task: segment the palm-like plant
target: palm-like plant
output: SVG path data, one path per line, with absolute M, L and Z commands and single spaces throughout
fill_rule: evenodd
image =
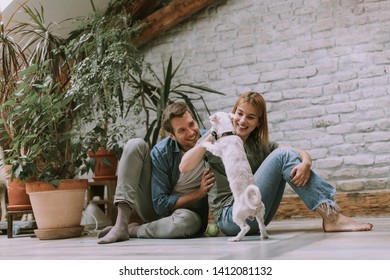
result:
M 130 85 L 135 91 L 134 96 L 134 100 L 138 100 L 140 102 L 145 114 L 145 119 L 144 124 L 146 128 L 146 133 L 144 140 L 152 147 L 161 139 L 165 137 L 165 131 L 162 130 L 161 123 L 162 113 L 168 105 L 178 100 L 184 101 L 191 111 L 198 123 L 204 127 L 202 119 L 196 106 L 196 102 L 200 102 L 203 106 L 202 107 L 209 115 L 210 113 L 204 98 L 204 93 L 209 93 L 213 94 L 224 95 L 224 93 L 218 91 L 204 86 L 185 83 L 175 84 L 174 78 L 182 64 L 184 57 L 174 69 L 172 58 L 170 56 L 167 67 L 163 60 L 163 78 L 159 78 L 155 71 L 149 68 L 150 72 L 155 81 L 150 81 L 143 78 L 141 75 L 137 76 L 133 76 Z
M 32 9 L 25 5 L 21 5 L 21 9 L 29 16 L 29 20 L 17 23 L 11 27 L 2 29 L 2 54 L 1 61 L 3 68 L 2 85 L 8 90 L 3 93 L 1 106 L 2 126 L 7 133 L 3 135 L 3 140 L 8 140 L 10 148 L 6 152 L 5 163 L 12 165 L 12 176 L 16 176 L 23 181 L 33 177 L 39 180 L 50 181 L 57 185 L 58 179 L 71 178 L 76 174 L 82 162 L 80 155 L 83 156 L 81 144 L 73 142 L 75 135 L 74 125 L 75 121 L 75 113 L 77 109 L 73 97 L 66 95 L 66 88 L 69 82 L 69 72 L 70 66 L 65 53 L 62 47 L 65 40 L 55 33 L 57 24 L 53 23 L 45 24 L 44 9 Z
M 27 59 L 21 47 L 15 41 L 10 30 L 7 28 L 9 24 L 0 23 L 0 49 L 1 55 L 0 59 L 2 68 L 2 72 L 0 74 L 0 91 L 1 97 L 0 104 L 3 105 L 8 100 L 10 95 L 14 92 L 19 76 L 20 70 L 27 66 Z M 7 110 L 0 110 L 1 123 L 0 130 L 1 139 L 0 143 L 3 148 L 7 148 L 10 141 L 14 136 L 12 127 L 6 124 L 5 120 L 7 116 Z
M 64 40 L 56 34 L 56 30 L 57 24 L 52 22 L 48 24 L 45 23 L 44 10 L 42 6 L 40 10 L 31 8 L 22 4 L 19 8 L 29 17 L 29 21 L 19 22 L 13 26 L 11 26 L 13 15 L 6 24 L 1 24 L 0 45 L 2 72 L 0 75 L 1 99 L 1 105 L 4 105 L 17 91 L 18 82 L 22 79 L 21 74 L 24 70 L 33 65 L 45 67 L 54 81 L 59 83 L 59 88 L 64 89 L 69 80 L 69 65 L 64 53 L 60 51 L 60 47 L 64 44 Z M 6 146 L 16 135 L 14 120 L 7 119 L 7 114 L 9 107 L 3 106 L 1 113 L 1 124 L 0 128 L 1 136 L 1 144 Z

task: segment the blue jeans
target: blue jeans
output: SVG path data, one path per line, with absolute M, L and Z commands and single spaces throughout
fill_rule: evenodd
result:
M 293 167 L 301 163 L 299 156 L 294 150 L 286 148 L 278 148 L 269 155 L 267 157 L 255 173 L 254 175 L 256 183 L 260 190 L 262 195 L 262 200 L 265 206 L 265 225 L 269 224 L 274 216 L 280 204 L 284 193 L 286 182 L 290 185 L 310 210 L 313 211 L 320 205 L 324 203 L 332 207 L 336 208 L 336 204 L 333 199 L 335 192 L 335 188 L 325 181 L 319 176 L 312 171 L 309 181 L 306 186 L 300 188 L 291 183 L 290 176 Z M 223 207 L 222 213 L 217 223 L 218 227 L 227 235 L 237 235 L 240 229 L 233 221 L 232 216 L 233 205 Z M 251 228 L 248 234 L 254 234 L 258 233 L 259 229 L 256 219 L 252 221 L 246 220 Z

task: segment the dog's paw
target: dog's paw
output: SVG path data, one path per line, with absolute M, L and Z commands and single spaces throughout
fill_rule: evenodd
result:
M 234 237 L 228 238 L 228 241 L 231 242 L 237 242 L 241 240 L 241 238 L 239 238 L 236 236 Z
M 260 237 L 262 239 L 268 239 L 269 237 L 268 233 L 266 232 L 265 232 L 261 234 Z

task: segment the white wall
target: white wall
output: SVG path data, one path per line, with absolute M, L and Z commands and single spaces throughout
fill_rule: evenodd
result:
M 202 84 L 226 92 L 226 98 L 218 100 L 214 97 L 207 97 L 210 108 L 214 111 L 221 110 L 230 111 L 239 93 L 250 90 L 262 92 L 267 100 L 271 135 L 271 139 L 282 143 L 286 143 L 308 150 L 314 159 L 314 169 L 321 175 L 342 191 L 378 190 L 390 187 L 390 1 L 369 0 L 242 0 L 238 1 L 219 1 L 153 41 L 143 48 L 147 60 L 157 68 L 161 67 L 161 57 L 168 58 L 172 53 L 177 63 L 185 55 L 180 75 L 182 81 Z
M 29 0 L 27 3 L 28 6 L 40 10 L 41 5 L 43 5 L 46 23 L 53 22 L 61 23 L 63 21 L 70 18 L 74 18 L 80 16 L 84 16 L 92 13 L 92 8 L 90 0 Z M 23 12 L 14 13 L 19 9 L 20 3 L 24 3 L 26 1 L 18 0 L 13 0 L 11 4 L 3 11 L 2 16 L 3 17 L 2 21 L 6 23 L 12 16 L 14 20 L 25 20 L 26 18 Z M 71 31 L 73 26 L 72 21 L 69 21 L 65 24 L 61 24 L 61 30 L 57 31 L 61 34 L 65 36 Z M 109 0 L 93 0 L 95 7 L 103 11 L 105 7 Z

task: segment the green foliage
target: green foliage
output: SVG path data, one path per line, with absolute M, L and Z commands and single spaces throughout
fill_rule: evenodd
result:
M 149 67 L 149 70 L 153 77 L 153 81 L 144 79 L 141 75 L 137 76 L 132 76 L 132 80 L 130 84 L 134 91 L 135 99 L 139 99 L 141 107 L 144 111 L 146 117 L 144 122 L 146 129 L 145 141 L 152 147 L 161 139 L 165 137 L 165 133 L 161 127 L 161 123 L 162 113 L 168 105 L 178 100 L 185 102 L 191 111 L 198 123 L 204 127 L 204 125 L 196 107 L 196 103 L 200 102 L 203 106 L 202 107 L 209 115 L 210 113 L 204 98 L 204 94 L 213 94 L 224 95 L 224 93 L 214 90 L 204 86 L 185 83 L 175 83 L 175 76 L 181 65 L 184 58 L 181 61 L 174 69 L 172 59 L 170 56 L 167 67 L 163 62 L 163 77 L 159 78 L 155 71 Z
M 60 48 L 66 41 L 55 33 L 56 23 L 45 24 L 44 9 L 33 9 L 21 4 L 20 9 L 29 17 L 27 21 L 16 22 L 13 27 L 9 27 L 12 18 L 1 28 L 1 62 L 3 69 L 1 80 L 2 84 L 1 113 L 1 119 L 0 128 L 2 140 L 2 145 L 6 142 L 5 153 L 5 163 L 11 165 L 12 176 L 25 180 L 32 178 L 57 183 L 58 179 L 73 178 L 80 169 L 84 152 L 81 144 L 73 140 L 77 134 L 74 120 L 75 110 L 75 104 L 73 97 L 66 95 L 65 88 L 69 80 L 69 64 L 65 53 Z
M 59 179 L 67 179 L 74 178 L 81 170 L 82 160 L 86 155 L 86 151 L 81 142 L 75 141 L 78 131 L 77 126 L 74 126 L 74 101 L 72 96 L 68 96 L 65 91 L 60 91 L 60 84 L 53 80 L 51 72 L 47 70 L 45 62 L 43 65 L 32 65 L 21 73 L 22 79 L 17 91 L 0 109 L 8 111 L 6 120 L 16 133 L 10 144 L 10 149 L 6 150 L 5 163 L 12 165 L 12 176 L 24 180 L 28 180 L 32 178 L 57 184 Z
M 53 23 L 46 24 L 44 18 L 44 10 L 42 6 L 40 10 L 30 8 L 23 4 L 17 12 L 23 12 L 30 20 L 17 22 L 12 28 L 11 26 L 13 15 L 6 24 L 1 23 L 0 36 L 0 60 L 2 67 L 2 71 L 0 77 L 1 104 L 4 104 L 14 93 L 18 85 L 17 84 L 21 78 L 21 71 L 32 65 L 43 65 L 45 62 L 45 67 L 52 75 L 52 79 L 56 81 L 61 81 L 60 87 L 66 86 L 67 81 L 66 74 L 69 69 L 64 53 L 57 51 L 59 46 L 63 45 L 64 40 L 56 34 L 56 30 L 57 24 Z M 2 125 L 0 125 L 1 143 L 2 147 L 7 147 L 9 142 L 14 138 L 14 130 L 4 121 L 7 117 L 7 110 L 1 110 Z
M 12 176 L 25 180 L 33 178 L 57 184 L 59 179 L 68 179 L 90 170 L 93 162 L 89 161 L 87 150 L 97 151 L 101 147 L 109 149 L 120 156 L 122 151 L 122 139 L 134 137 L 134 132 L 128 120 L 134 121 L 141 116 L 145 116 L 145 140 L 152 146 L 165 135 L 161 128 L 161 115 L 167 105 L 178 100 L 185 101 L 198 122 L 203 125 L 197 106 L 209 113 L 207 105 L 204 99 L 205 94 L 224 94 L 215 90 L 199 85 L 174 82 L 181 63 L 174 68 L 171 57 L 166 68 L 163 64 L 163 78 L 159 77 L 153 69 L 147 67 L 143 56 L 132 43 L 132 39 L 137 34 L 139 26 L 123 8 L 114 8 L 115 4 L 120 6 L 124 2 L 112 0 L 108 10 L 116 14 L 96 11 L 89 16 L 78 19 L 79 27 L 65 40 L 55 34 L 56 23 L 45 24 L 43 7 L 39 10 L 22 5 L 21 9 L 31 19 L 17 24 L 10 30 L 1 25 L 0 43 L 0 62 L 3 68 L 0 78 L 1 99 L 0 110 L 1 115 L 0 124 L 1 144 L 7 143 L 5 163 L 12 165 Z M 152 79 L 145 79 L 143 74 L 152 74 Z
M 85 134 L 85 142 L 91 144 L 91 149 L 103 147 L 111 150 L 120 155 L 120 150 L 117 144 L 127 133 L 129 126 L 119 125 L 125 120 L 134 104 L 131 97 L 125 95 L 124 86 L 131 80 L 131 75 L 137 75 L 142 72 L 143 62 L 143 56 L 136 48 L 132 42 L 132 38 L 138 31 L 138 25 L 124 9 L 117 14 L 108 16 L 104 13 L 96 11 L 90 16 L 84 18 L 79 21 L 80 27 L 71 33 L 70 39 L 67 45 L 67 52 L 76 62 L 73 69 L 71 84 L 67 94 L 78 96 L 78 102 L 88 109 L 80 112 L 84 124 L 96 123 L 92 126 L 86 126 L 88 130 Z

